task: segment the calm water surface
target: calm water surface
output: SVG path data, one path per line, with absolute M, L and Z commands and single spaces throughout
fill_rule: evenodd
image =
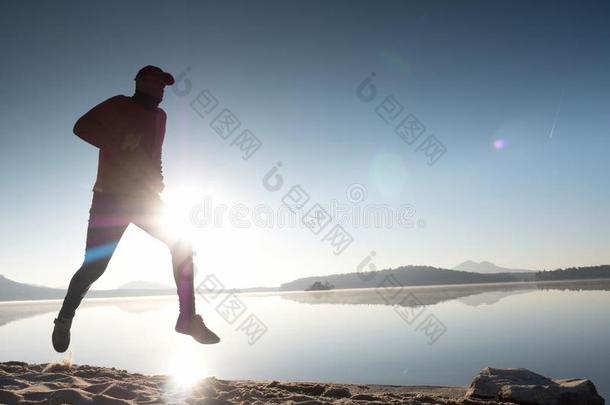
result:
M 582 377 L 591 378 L 604 398 L 610 395 L 610 283 L 594 281 L 577 284 L 447 287 L 377 290 L 373 289 L 323 292 L 299 292 L 279 294 L 237 294 L 245 310 L 232 324 L 217 309 L 226 295 L 205 300 L 198 296 L 198 307 L 208 325 L 223 338 L 219 345 L 203 346 L 173 331 L 177 307 L 175 296 L 126 299 L 86 300 L 74 319 L 71 350 L 62 356 L 54 352 L 50 342 L 52 322 L 61 302 L 55 301 L 0 304 L 0 361 L 16 360 L 39 363 L 57 361 L 70 356 L 75 363 L 115 367 L 143 373 L 170 373 L 184 379 L 212 376 L 233 379 L 273 379 L 416 385 L 467 385 L 478 371 L 485 367 L 524 367 L 553 378 Z M 264 323 L 267 330 L 253 345 L 246 331 L 237 330 L 242 321 L 251 313 Z

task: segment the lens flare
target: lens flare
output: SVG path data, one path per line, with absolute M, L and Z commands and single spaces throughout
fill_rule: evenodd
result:
M 493 148 L 496 150 L 501 150 L 505 149 L 507 145 L 507 141 L 504 139 L 495 139 L 493 143 Z

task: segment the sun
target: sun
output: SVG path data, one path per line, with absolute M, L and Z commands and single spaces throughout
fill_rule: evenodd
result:
M 206 183 L 202 185 L 194 186 L 195 183 L 181 183 L 181 185 L 171 188 L 167 188 L 160 196 L 164 203 L 165 208 L 159 220 L 164 229 L 172 238 L 187 240 L 191 243 L 193 250 L 196 278 L 214 272 L 223 272 L 223 283 L 235 283 L 243 276 L 242 271 L 249 268 L 252 264 L 252 260 L 261 254 L 259 230 L 253 227 L 237 228 L 231 223 L 229 215 L 232 207 L 238 200 L 235 194 L 221 185 Z M 201 205 L 206 203 L 209 209 L 205 215 L 206 226 L 197 223 L 192 217 L 193 209 Z
M 199 188 L 187 185 L 180 186 L 164 190 L 160 195 L 164 203 L 164 212 L 162 213 L 161 222 L 164 229 L 174 237 L 193 240 L 195 228 L 190 221 L 190 213 L 193 206 L 202 201 L 203 195 L 203 191 Z
M 167 369 L 168 373 L 171 377 L 171 383 L 176 386 L 185 389 L 191 388 L 202 379 L 206 377 L 207 371 L 198 360 L 196 362 L 197 352 L 193 349 L 186 346 L 175 351 L 168 360 L 168 365 Z

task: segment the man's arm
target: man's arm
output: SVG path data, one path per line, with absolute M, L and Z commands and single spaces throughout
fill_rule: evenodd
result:
M 101 149 L 115 148 L 120 147 L 124 135 L 108 128 L 108 123 L 116 119 L 117 113 L 116 106 L 119 95 L 106 100 L 94 107 L 77 120 L 74 126 L 73 131 L 77 136 L 89 143 Z

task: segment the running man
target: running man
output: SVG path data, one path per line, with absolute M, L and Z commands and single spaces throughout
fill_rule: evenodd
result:
M 61 353 L 68 349 L 70 341 L 70 329 L 77 308 L 93 283 L 103 274 L 120 239 L 129 224 L 133 223 L 168 246 L 171 252 L 173 271 L 179 303 L 179 313 L 175 328 L 176 332 L 192 336 L 197 341 L 204 344 L 214 344 L 220 341 L 219 337 L 206 327 L 201 316 L 196 314 L 195 305 L 192 248 L 189 242 L 172 237 L 163 228 L 160 220 L 164 207 L 159 195 L 164 187 L 161 164 L 161 151 L 165 133 L 166 113 L 158 106 L 162 100 L 165 86 L 174 84 L 173 76 L 157 67 L 148 65 L 140 69 L 135 78 L 135 93 L 131 97 L 120 95 L 110 98 L 94 107 L 79 119 L 74 126 L 74 133 L 87 142 L 99 148 L 98 169 L 89 216 L 84 262 L 72 277 L 62 307 L 54 321 L 52 340 L 54 349 Z

